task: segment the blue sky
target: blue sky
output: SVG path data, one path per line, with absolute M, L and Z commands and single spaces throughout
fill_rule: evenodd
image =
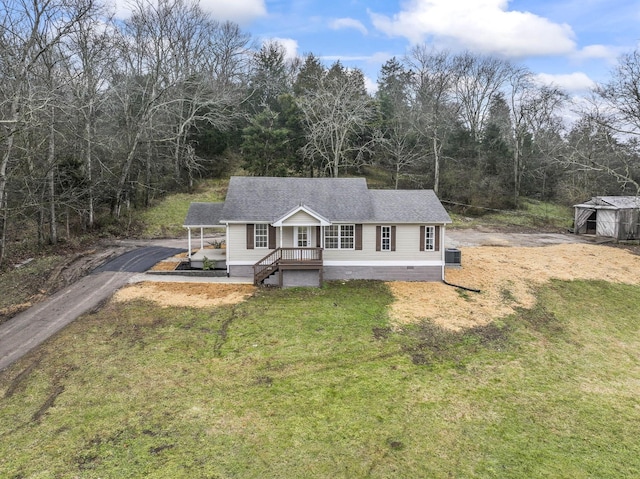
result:
M 327 65 L 339 59 L 345 65 L 363 69 L 373 89 L 381 65 L 393 55 L 401 59 L 417 42 L 454 51 L 467 50 L 482 54 L 494 54 L 527 66 L 544 81 L 556 83 L 575 95 L 583 94 L 596 82 L 606 81 L 617 57 L 636 48 L 640 41 L 640 0 L 364 0 L 200 0 L 201 7 L 218 19 L 235 21 L 259 41 L 278 39 L 292 55 L 302 55 L 311 52 L 322 58 Z

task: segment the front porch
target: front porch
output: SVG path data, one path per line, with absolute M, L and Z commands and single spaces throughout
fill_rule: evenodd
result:
M 281 287 L 302 286 L 321 286 L 323 279 L 323 249 L 318 247 L 314 248 L 304 247 L 280 247 L 271 252 L 253 266 L 255 285 L 266 284 L 274 284 Z M 275 277 L 275 281 L 267 282 L 269 278 Z

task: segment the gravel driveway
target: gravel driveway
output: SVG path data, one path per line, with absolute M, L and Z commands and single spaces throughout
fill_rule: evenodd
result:
M 572 243 L 589 243 L 594 242 L 583 235 L 551 233 L 506 233 L 486 231 L 479 229 L 446 229 L 445 247 L 450 248 L 454 248 L 474 246 L 509 246 L 530 247 Z

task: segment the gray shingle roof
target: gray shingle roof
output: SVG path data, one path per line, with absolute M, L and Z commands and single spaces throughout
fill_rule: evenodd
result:
M 190 227 L 198 226 L 196 227 L 207 226 L 220 226 L 221 216 L 224 205 L 224 203 L 214 203 L 194 202 L 190 204 L 184 223 L 185 227 L 192 226 Z
M 297 206 L 304 205 L 331 221 L 344 222 L 360 220 L 364 218 L 370 218 L 372 214 L 372 206 L 368 200 L 368 191 L 365 178 L 292 178 L 270 177 L 231 177 L 222 217 L 226 221 L 238 222 L 253 221 L 275 221 Z
M 429 190 L 368 190 L 365 178 L 291 178 L 269 177 L 231 177 L 225 203 L 193 203 L 190 208 L 184 226 L 210 226 L 225 222 L 274 222 L 302 204 L 332 222 L 375 223 L 450 223 L 451 219 L 433 191 Z
M 370 190 L 369 192 L 374 208 L 374 215 L 373 220 L 377 222 L 410 223 L 451 223 L 451 219 L 433 191 L 434 190 Z

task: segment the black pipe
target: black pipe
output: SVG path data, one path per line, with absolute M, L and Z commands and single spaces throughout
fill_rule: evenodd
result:
M 468 291 L 477 293 L 481 293 L 481 290 L 467 287 L 454 284 L 450 283 L 445 280 L 443 280 L 443 283 L 449 286 L 455 287 L 461 289 Z

